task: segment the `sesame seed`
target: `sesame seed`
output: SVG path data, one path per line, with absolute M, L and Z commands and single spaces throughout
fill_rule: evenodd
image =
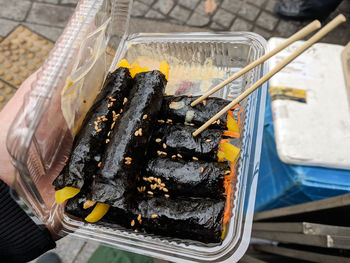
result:
M 192 123 L 191 124 L 190 122 L 190 126 L 193 127 L 196 125 Z
M 177 154 L 178 159 L 179 158 L 182 158 L 182 155 L 181 154 Z
M 202 173 L 204 172 L 204 168 L 202 166 L 200 169 L 201 174 Z
M 220 120 L 217 120 L 217 124 L 219 125 L 220 124 Z
M 102 129 L 98 129 L 97 131 L 98 133 L 102 131 Z
M 170 158 L 175 159 L 176 157 L 176 155 L 172 155 L 172 157 Z
M 107 137 L 109 137 L 111 133 L 111 131 L 109 131 L 107 135 Z
M 169 198 L 170 196 L 171 195 L 165 194 L 164 193 L 164 197 Z
M 205 141 L 209 143 L 209 142 L 213 141 L 210 139 L 206 139 Z
M 123 109 L 120 109 L 120 113 L 123 113 Z
M 155 190 L 156 189 L 156 185 L 155 184 L 151 184 L 150 186 L 151 190 Z
M 173 121 L 171 119 L 167 119 L 166 123 L 172 123 Z
M 138 192 L 142 192 L 141 187 L 137 187 Z
M 233 95 L 229 94 L 226 96 L 229 98 L 233 98 Z
M 164 193 L 165 192 L 168 192 L 168 189 L 167 188 L 163 188 Z
M 184 125 L 189 125 L 189 123 L 188 122 L 184 122 Z
M 142 128 L 141 128 L 137 131 L 139 132 L 139 136 L 142 136 Z
M 143 193 L 146 189 L 146 186 L 143 186 L 142 189 Z
M 132 220 L 131 223 L 132 228 L 135 224 L 135 220 Z
M 102 163 L 103 162 L 99 162 L 98 165 L 98 167 L 101 167 Z
M 198 161 L 198 158 L 196 157 L 192 157 L 193 160 Z
M 159 184 L 163 187 L 165 187 L 165 184 L 163 183 Z
M 113 102 L 109 103 L 108 104 L 108 108 L 112 107 L 113 106 Z
M 160 138 L 156 138 L 155 141 L 158 143 L 162 141 Z
M 202 101 L 202 102 L 204 106 L 206 105 L 207 101 L 205 100 Z
M 142 216 L 140 213 L 137 218 L 138 221 L 140 221 Z
M 159 216 L 156 214 L 152 214 L 151 218 L 152 217 L 153 218 L 157 218 Z
M 146 114 L 144 115 L 143 116 L 143 120 L 147 119 L 148 115 Z
M 158 156 L 167 156 L 167 153 L 162 151 L 157 150 L 159 151 L 157 151 Z
M 137 131 L 135 131 L 134 135 L 137 136 L 139 135 L 138 129 Z
M 111 130 L 114 128 L 115 124 L 115 122 L 113 122 L 111 126 Z
M 164 142 L 163 144 L 163 148 L 166 149 L 167 147 L 167 146 Z
M 152 176 L 151 175 L 148 179 L 151 181 L 153 181 L 154 177 Z
M 191 94 L 189 94 L 188 97 L 191 98 L 194 96 Z
M 149 180 L 145 177 L 143 177 L 143 180 L 145 181 Z
M 95 126 L 99 125 L 98 124 L 98 122 L 96 121 L 94 121 Z
M 67 157 L 65 157 L 64 163 L 68 163 L 67 162 L 69 158 Z
M 110 139 L 106 139 L 105 143 L 106 142 L 107 145 L 110 141 Z
M 133 231 L 136 233 L 140 232 L 136 229 Z
M 165 123 L 165 121 L 163 120 L 158 120 L 158 123 Z
M 158 184 L 161 184 L 162 182 L 160 178 L 157 180 Z
M 153 192 L 152 191 L 148 191 L 147 192 L 149 195 L 153 195 Z
M 226 170 L 228 171 L 225 171 L 225 175 L 229 175 L 231 173 L 230 170 Z
M 124 106 L 127 102 L 129 100 L 125 97 L 124 96 L 123 104 Z

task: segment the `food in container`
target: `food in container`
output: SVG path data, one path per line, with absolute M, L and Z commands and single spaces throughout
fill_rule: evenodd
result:
M 181 196 L 194 197 L 208 197 L 216 199 L 224 196 L 225 190 L 223 184 L 225 174 L 230 173 L 230 169 L 227 163 L 208 162 L 200 160 L 185 161 L 181 159 L 174 160 L 169 158 L 159 157 L 148 160 L 146 164 L 144 171 L 142 174 L 142 179 L 137 191 L 145 193 L 149 190 L 156 196 L 160 195 L 167 197 L 171 192 L 171 197 Z M 157 186 L 159 179 L 163 185 L 169 192 L 164 192 L 162 188 Z M 144 191 L 143 185 L 146 187 Z
M 157 116 L 161 105 L 166 83 L 165 75 L 157 70 L 145 72 L 136 74 L 131 92 L 132 96 L 126 103 L 124 108 L 119 118 L 116 122 L 114 128 L 109 136 L 110 140 L 104 153 L 101 159 L 101 166 L 93 180 L 91 187 L 91 200 L 106 203 L 115 207 L 124 207 L 133 194 L 136 189 L 136 180 L 146 154 L 146 148 L 151 137 L 153 129 L 157 120 Z
M 89 185 L 91 182 L 94 174 L 97 170 L 103 154 L 106 148 L 106 141 L 108 138 L 109 130 L 123 106 L 123 101 L 128 97 L 132 83 L 132 79 L 128 68 L 120 67 L 112 73 L 108 75 L 103 88 L 95 100 L 93 105 L 88 112 L 80 129 L 74 140 L 71 154 L 67 161 L 67 163 L 59 176 L 55 179 L 54 183 L 56 190 L 63 189 L 56 192 L 56 200 L 60 203 L 66 200 L 65 196 L 69 194 L 77 194 L 84 184 Z
M 201 126 L 213 116 L 221 109 L 227 105 L 229 101 L 222 99 L 213 97 L 205 100 L 193 107 L 190 104 L 198 98 L 191 95 L 186 96 L 165 96 L 163 102 L 161 110 L 160 118 L 165 120 L 170 119 L 174 122 L 183 123 L 192 123 L 197 126 Z M 211 128 L 217 128 L 226 129 L 226 123 L 227 119 L 226 114 L 219 118 L 219 120 L 211 125 Z

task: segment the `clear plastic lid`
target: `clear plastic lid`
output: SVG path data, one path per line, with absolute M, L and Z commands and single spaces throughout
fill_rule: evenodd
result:
M 83 238 L 95 240 L 134 252 L 173 261 L 230 262 L 237 261 L 244 253 L 249 243 L 259 167 L 266 89 L 265 84 L 242 103 L 243 111 L 241 133 L 241 156 L 237 165 L 237 183 L 231 187 L 235 194 L 232 216 L 226 237 L 221 244 L 204 244 L 133 232 L 122 228 L 112 228 L 95 225 L 74 219 L 65 213 L 64 207 L 54 202 L 54 188 L 50 185 L 63 167 L 65 158 L 69 155 L 73 137 L 87 111 L 100 88 L 109 69 L 113 70 L 117 62 L 124 58 L 142 63 L 158 63 L 159 59 L 166 60 L 175 73 L 170 77 L 167 89 L 172 90 L 177 84 L 176 79 L 182 76 L 183 80 L 192 82 L 193 89 L 186 92 L 200 95 L 203 91 L 202 76 L 211 74 L 205 83 L 206 88 L 216 84 L 264 54 L 266 47 L 265 40 L 256 34 L 244 32 L 232 33 L 202 33 L 136 34 L 128 35 L 129 12 L 133 2 L 124 0 L 118 1 L 84 0 L 79 3 L 73 16 L 39 72 L 30 92 L 26 95 L 24 103 L 11 127 L 7 140 L 7 146 L 17 170 L 14 188 L 28 208 L 28 212 L 33 214 L 52 231 L 53 235 L 62 236 L 69 233 Z M 226 98 L 235 97 L 261 77 L 264 71 L 263 67 L 258 67 L 229 85 L 215 96 Z

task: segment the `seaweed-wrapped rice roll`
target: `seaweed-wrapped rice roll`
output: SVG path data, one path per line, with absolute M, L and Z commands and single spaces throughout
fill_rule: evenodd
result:
M 159 71 L 155 70 L 137 74 L 134 79 L 134 84 L 131 92 L 132 96 L 126 104 L 123 112 L 115 128 L 112 132 L 109 146 L 106 150 L 102 158 L 102 164 L 93 181 L 91 188 L 91 199 L 117 207 L 125 207 L 127 201 L 133 194 L 136 189 L 136 181 L 146 155 L 146 149 L 156 122 L 161 105 L 166 82 L 166 77 Z
M 224 175 L 230 173 L 230 168 L 226 163 L 222 163 L 198 161 L 173 160 L 159 157 L 149 160 L 146 166 L 138 191 L 146 194 L 150 191 L 152 195 L 164 196 L 166 198 L 178 196 L 197 197 L 209 197 L 215 199 L 224 196 L 225 190 L 223 186 Z
M 151 142 L 152 144 L 149 150 L 153 155 L 157 154 L 159 156 L 166 156 L 174 159 L 177 158 L 182 158 L 186 160 L 193 160 L 200 159 L 208 161 L 218 161 L 217 154 L 221 138 L 222 131 L 217 129 L 204 130 L 203 132 L 194 138 L 192 134 L 197 128 L 185 125 L 160 125 L 158 130 L 154 132 Z
M 191 123 L 197 126 L 201 126 L 219 111 L 228 104 L 228 101 L 223 99 L 217 98 L 209 98 L 200 103 L 193 107 L 190 104 L 199 97 L 179 96 L 165 96 L 162 105 L 160 118 L 165 121 L 169 119 L 176 123 Z M 218 121 L 211 125 L 210 128 L 226 129 L 227 114 L 222 115 Z
M 109 140 L 110 131 L 116 120 L 119 116 L 124 102 L 127 98 L 132 85 L 132 79 L 127 68 L 120 67 L 112 73 L 108 75 L 104 86 L 86 115 L 82 125 L 74 140 L 71 154 L 66 165 L 60 174 L 55 180 L 53 184 L 57 190 L 66 187 L 73 187 L 79 189 L 83 187 L 85 181 L 91 182 L 93 175 L 97 170 L 103 154 Z

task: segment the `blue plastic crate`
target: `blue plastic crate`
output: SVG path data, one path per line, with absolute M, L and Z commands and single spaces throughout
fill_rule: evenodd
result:
M 255 208 L 255 212 L 266 210 L 287 206 L 298 204 L 310 201 L 317 200 L 344 194 L 350 192 L 350 171 L 346 170 L 330 169 L 306 166 L 290 165 L 281 162 L 277 154 L 273 126 L 273 122 L 270 104 L 270 98 L 268 94 L 266 103 L 264 129 L 260 168 Z

